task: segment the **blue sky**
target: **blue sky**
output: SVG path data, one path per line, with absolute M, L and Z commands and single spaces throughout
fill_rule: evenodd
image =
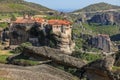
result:
M 91 4 L 102 2 L 111 3 L 109 4 L 118 5 L 120 6 L 120 0 L 27 0 L 25 1 L 33 2 L 37 3 L 52 9 L 58 10 L 62 9 L 60 10 L 74 10 L 82 8 L 87 6 Z

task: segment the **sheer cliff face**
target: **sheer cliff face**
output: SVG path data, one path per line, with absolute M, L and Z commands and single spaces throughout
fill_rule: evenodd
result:
M 104 25 L 111 25 L 120 24 L 120 13 L 118 12 L 115 12 L 111 13 L 107 13 L 97 14 L 95 15 L 90 19 L 87 21 L 89 22 L 92 23 L 90 22 L 94 23 L 98 23 Z
M 60 37 L 59 35 L 55 37 L 59 37 L 59 43 L 57 45 L 58 48 L 62 51 L 68 54 L 70 54 L 74 51 L 75 43 L 71 38 L 71 36 L 67 34 L 64 33 L 60 33 Z
M 110 39 L 108 35 L 100 34 L 97 36 L 92 38 L 92 44 L 93 46 L 102 50 L 104 51 L 102 52 L 111 52 L 112 50 L 113 45 L 112 44 Z

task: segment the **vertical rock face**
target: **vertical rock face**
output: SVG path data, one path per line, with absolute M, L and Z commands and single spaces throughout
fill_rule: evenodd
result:
M 75 44 L 71 38 L 72 37 L 64 33 L 61 33 L 60 36 L 60 43 L 57 44 L 57 45 L 60 50 L 65 52 L 66 53 L 71 54 L 74 50 Z
M 104 51 L 102 52 L 111 52 L 112 50 L 112 44 L 110 39 L 108 35 L 100 34 L 99 35 L 93 38 L 92 39 L 92 44 L 93 46 L 102 50 Z
M 97 14 L 93 16 L 90 20 L 87 21 L 89 22 L 98 23 L 104 25 L 112 25 L 119 24 L 120 22 L 120 13 L 116 13 L 118 12 L 114 13 L 116 12 L 112 13 L 109 13 Z
M 29 34 L 24 30 L 26 29 L 22 29 L 26 27 L 24 26 L 18 26 L 20 27 L 15 26 L 14 27 L 13 26 L 11 30 L 10 28 L 10 45 L 18 45 L 27 41 L 29 36 Z M 13 31 L 13 29 L 14 29 L 14 30 Z
M 89 66 L 88 66 L 85 68 L 83 69 L 86 69 L 85 75 L 86 75 L 88 80 L 120 80 L 118 79 L 114 79 L 113 75 L 115 74 L 113 73 L 112 72 L 112 68 L 113 66 L 115 61 L 113 57 L 111 56 L 109 56 L 102 59 L 98 60 L 97 60 L 93 62 L 90 63 Z

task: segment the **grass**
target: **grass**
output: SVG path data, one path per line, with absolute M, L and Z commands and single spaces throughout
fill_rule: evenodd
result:
M 101 25 L 93 23 L 90 24 L 92 25 L 90 25 L 86 23 L 87 24 L 83 24 L 83 27 L 84 25 L 87 29 L 91 29 L 93 33 L 98 34 L 105 34 L 112 35 L 120 33 L 120 26 L 114 25 Z
M 119 7 L 120 6 L 116 6 L 112 5 L 102 2 L 101 3 L 93 4 L 86 7 L 82 9 L 75 11 L 78 12 L 87 12 L 96 11 L 105 10 L 114 9 L 118 9 Z
M 0 77 L 0 80 L 12 80 L 7 78 L 1 77 Z
M 6 60 L 9 56 L 13 54 L 11 51 L 7 50 L 0 50 L 0 63 L 7 63 L 7 60 Z
M 40 64 L 39 63 L 39 61 L 35 61 L 27 59 L 22 59 L 22 56 L 21 59 L 15 59 L 15 63 L 23 65 L 30 65 L 31 66 Z M 4 63 L 3 64 L 7 63 L 7 60 L 6 60 L 9 56 L 14 54 L 14 52 L 12 51 L 0 50 L 0 63 Z
M 7 60 L 8 55 L 0 55 L 0 63 L 7 63 L 6 58 Z
M 120 67 L 114 66 L 113 65 L 112 70 L 115 71 L 120 70 Z
M 0 13 L 0 19 L 11 18 L 11 15 L 15 15 L 13 16 L 18 17 L 22 16 L 22 14 L 13 12 L 14 13 Z
M 10 0 L 10 1 L 7 1 L 5 0 L 5 1 L 0 3 L 1 6 L 0 6 L 0 12 L 22 12 L 22 11 L 35 11 L 35 12 L 39 12 L 39 11 L 47 11 L 51 9 L 46 8 L 47 8 L 38 4 L 27 2 L 24 1 L 24 2 L 19 2 L 19 0 L 14 0 L 14 1 L 12 1 Z M 6 2 L 5 2 L 6 1 Z M 15 2 L 16 1 L 16 2 Z
M 94 35 L 99 34 L 103 34 L 114 35 L 120 33 L 120 26 L 116 25 L 102 25 L 95 23 L 87 24 L 89 23 L 82 23 L 82 24 L 85 29 L 84 31 L 81 27 L 77 27 L 81 25 L 79 24 L 74 24 L 75 28 L 73 28 L 73 33 L 76 34 L 80 34 L 81 33 Z
M 5 28 L 9 25 L 7 23 L 0 23 L 0 28 Z
M 39 61 L 35 61 L 27 59 L 17 59 L 13 62 L 18 63 L 19 66 L 19 64 L 22 65 L 29 66 L 27 65 L 32 66 L 40 64 L 39 63 Z

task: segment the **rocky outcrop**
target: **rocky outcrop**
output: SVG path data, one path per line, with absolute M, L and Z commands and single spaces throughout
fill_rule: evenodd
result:
M 47 47 L 36 47 L 30 46 L 32 47 L 25 47 L 23 52 L 21 54 L 14 56 L 8 58 L 8 62 L 11 63 L 12 63 L 13 60 L 17 58 L 20 58 L 20 56 L 25 56 L 29 58 L 33 58 L 39 60 L 40 58 L 41 57 L 45 57 L 43 58 L 49 59 L 57 63 L 69 66 L 71 67 L 80 68 L 85 65 L 86 65 L 86 62 L 85 61 L 71 56 L 64 54 L 65 53 L 59 50 L 60 49 L 55 49 Z
M 10 28 L 10 46 L 13 45 L 19 45 L 23 43 L 28 42 L 32 43 L 33 46 L 48 46 L 50 47 L 59 49 L 65 53 L 71 54 L 74 50 L 75 44 L 71 38 L 72 38 L 72 32 L 71 34 L 72 27 L 70 21 L 68 24 L 70 25 L 68 26 L 67 27 L 65 23 L 63 26 L 64 21 L 66 23 L 65 21 L 54 20 L 53 22 L 52 20 L 50 21 L 46 20 L 46 21 L 40 23 L 36 22 L 33 19 L 32 21 L 32 17 L 29 21 L 29 18 L 26 18 L 21 20 L 23 24 L 18 23 L 17 21 L 13 23 L 13 24 Z M 30 22 L 30 23 L 26 23 L 25 21 Z M 62 21 L 63 23 L 61 23 Z M 27 26 L 25 25 L 27 24 Z M 47 21 L 49 22 L 46 22 Z
M 38 56 L 42 56 L 55 62 L 58 63 L 73 67 L 77 68 L 81 68 L 82 66 L 86 64 L 86 62 L 85 61 L 71 56 L 64 54 L 65 53 L 59 50 L 47 47 L 26 47 L 23 52 L 23 54 L 27 56 L 31 56 L 35 58 L 40 57 Z
M 116 52 L 115 57 L 115 61 L 114 65 L 118 67 L 120 67 L 120 52 L 118 52 L 120 51 Z
M 87 76 L 85 77 L 89 80 L 118 80 L 120 79 L 115 79 L 113 75 L 116 75 L 114 74 L 116 73 L 112 72 L 112 68 L 114 64 L 115 61 L 113 57 L 111 56 L 107 56 L 109 57 L 106 57 L 102 59 L 94 61 L 90 63 L 86 66 L 85 66 L 80 70 L 82 70 L 84 74 L 82 75 Z
M 120 13 L 118 12 L 111 12 L 113 13 L 108 13 L 96 14 L 89 20 L 88 21 L 89 23 L 93 22 L 91 23 L 98 23 L 104 25 L 115 25 L 120 23 Z
M 97 36 L 92 38 L 92 46 L 96 47 L 96 48 L 100 49 L 104 52 L 109 52 L 113 51 L 113 46 L 110 39 L 109 35 L 100 34 L 98 35 Z
M 89 80 L 120 80 L 120 71 L 113 71 L 113 67 L 116 60 L 115 60 L 113 56 L 108 56 L 104 58 L 88 63 L 88 64 L 83 60 L 73 57 L 69 55 L 64 54 L 62 51 L 55 49 L 54 49 L 47 47 L 34 47 L 30 46 L 32 47 L 25 47 L 24 52 L 23 50 L 22 54 L 19 55 L 21 56 L 25 56 L 30 58 L 34 58 L 39 60 L 41 56 L 42 57 L 45 57 L 43 58 L 49 59 L 56 63 L 61 64 L 67 67 L 67 68 L 72 67 L 76 68 L 77 70 L 78 76 L 81 78 L 87 78 Z M 19 59 L 18 55 L 14 56 L 11 57 L 7 59 L 10 61 L 11 61 L 15 59 L 17 56 Z M 34 70 L 34 68 L 31 69 Z M 72 79 L 67 79 L 70 80 Z M 57 80 L 59 80 L 58 78 Z M 63 78 L 62 80 L 64 80 Z M 66 78 L 65 80 L 67 80 Z M 48 78 L 48 75 L 47 76 Z
M 33 66 L 29 67 L 25 67 L 12 65 L 8 65 L 0 64 L 0 78 L 4 80 L 78 80 L 80 79 L 66 72 L 61 70 L 48 65 L 42 64 L 44 65 Z
M 117 49 L 114 45 L 110 39 L 109 35 L 103 34 L 99 34 L 95 36 L 94 36 L 87 34 L 81 34 L 80 37 L 81 38 L 84 40 L 82 48 L 84 49 L 82 50 L 87 50 L 88 47 L 88 49 L 91 48 L 89 49 L 96 48 L 102 51 L 103 52 L 108 53 L 117 51 Z
M 70 36 L 64 33 L 61 33 L 60 36 L 59 35 L 55 37 L 59 37 L 59 39 L 57 42 L 59 42 L 57 45 L 58 49 L 59 49 L 65 53 L 68 54 L 70 54 L 74 51 L 75 43 L 71 38 Z

